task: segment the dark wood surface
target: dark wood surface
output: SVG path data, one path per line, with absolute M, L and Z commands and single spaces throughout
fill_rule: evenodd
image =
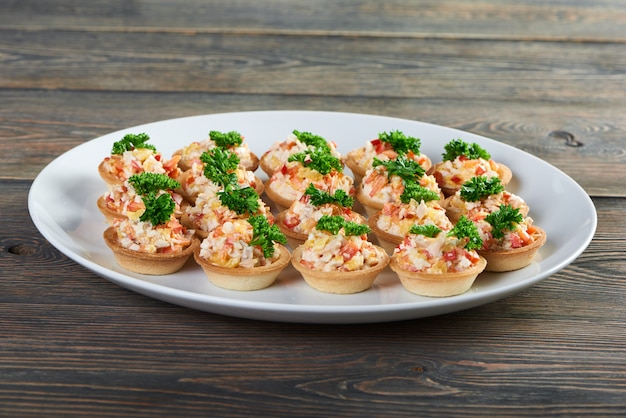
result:
M 90 1 L 0 1 L 0 212 L 3 218 L 0 260 L 0 417 L 56 416 L 133 417 L 174 416 L 380 416 L 625 416 L 626 408 L 626 152 L 626 2 L 622 1 L 372 1 Z M 120 288 L 82 268 L 55 249 L 36 230 L 27 211 L 27 194 L 36 174 L 58 155 L 94 137 L 136 124 L 197 114 L 276 109 L 329 110 L 387 115 L 435 123 L 481 134 L 532 153 L 565 171 L 589 193 L 598 211 L 598 232 L 585 252 L 568 267 L 523 292 L 478 308 L 436 317 L 383 324 L 343 325 L 284 324 L 232 318 L 174 306 Z

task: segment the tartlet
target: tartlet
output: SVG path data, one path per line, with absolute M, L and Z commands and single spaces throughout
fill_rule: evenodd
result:
M 202 268 L 209 280 L 217 286 L 232 290 L 247 291 L 263 289 L 273 284 L 280 273 L 289 263 L 291 257 L 289 251 L 282 245 L 287 241 L 275 225 L 271 225 L 266 217 L 262 215 L 256 215 L 245 219 L 239 219 L 228 221 L 211 231 L 194 254 L 195 260 Z
M 372 287 L 374 282 L 378 276 L 387 266 L 389 262 L 389 257 L 381 247 L 381 260 L 379 264 L 368 269 L 343 272 L 326 272 L 309 268 L 300 263 L 302 255 L 303 247 L 299 245 L 292 253 L 292 264 L 301 274 L 306 283 L 311 287 L 324 293 L 343 294 L 350 294 L 362 292 Z
M 347 294 L 361 292 L 370 288 L 378 275 L 389 264 L 389 257 L 384 249 L 373 244 L 366 239 L 369 229 L 366 225 L 345 221 L 342 217 L 324 215 L 318 222 L 314 231 L 310 233 L 305 243 L 297 247 L 292 253 L 292 264 L 301 274 L 306 283 L 311 287 L 322 292 L 340 294 Z
M 200 242 L 196 237 L 191 238 L 191 243 L 181 251 L 168 253 L 146 253 L 129 249 L 121 245 L 118 239 L 118 235 L 114 226 L 110 226 L 104 231 L 103 235 L 106 245 L 113 251 L 115 259 L 119 265 L 127 270 L 141 274 L 152 275 L 165 275 L 174 273 L 181 269 L 194 252 L 200 246 Z
M 420 166 L 402 156 L 394 160 L 389 160 L 370 169 L 365 176 L 357 189 L 356 197 L 363 207 L 367 215 L 371 216 L 383 209 L 384 205 L 387 203 L 399 202 L 407 184 L 409 183 L 418 185 L 437 194 L 438 196 L 443 197 L 436 180 L 433 176 L 424 173 Z M 395 162 L 403 166 L 409 166 L 410 168 L 404 172 L 402 176 L 396 174 L 387 168 L 387 164 Z
M 199 247 L 194 253 L 194 257 L 196 261 L 201 267 L 209 280 L 215 285 L 225 289 L 241 291 L 251 291 L 263 289 L 272 285 L 276 280 L 278 276 L 289 263 L 291 256 L 288 250 L 283 245 L 278 245 L 277 249 L 279 256 L 275 261 L 268 265 L 250 268 L 237 268 L 214 265 L 199 255 Z
M 202 141 L 194 141 L 182 148 L 174 152 L 173 156 L 180 156 L 179 167 L 184 171 L 190 169 L 194 163 L 200 162 L 200 156 L 203 152 L 208 151 L 216 147 L 220 147 L 228 150 L 234 153 L 239 157 L 241 166 L 247 170 L 254 171 L 259 167 L 259 157 L 249 149 L 247 144 L 244 142 L 244 138 L 240 133 L 233 131 L 227 133 L 215 131 L 209 132 L 209 138 Z
M 422 225 L 413 227 L 405 239 L 395 250 L 391 260 L 390 267 L 398 276 L 406 290 L 419 295 L 433 297 L 446 297 L 460 294 L 466 292 L 472 285 L 480 273 L 485 269 L 487 262 L 476 250 L 482 243 L 475 225 L 466 218 L 462 218 L 451 231 L 445 232 L 433 225 Z
M 352 172 L 355 179 L 355 183 L 359 184 L 367 172 L 372 166 L 374 159 L 384 160 L 395 159 L 401 154 L 406 154 L 408 158 L 417 162 L 426 172 L 431 168 L 432 162 L 428 156 L 421 154 L 420 149 L 421 141 L 417 138 L 410 137 L 399 131 L 392 131 L 380 133 L 377 138 L 366 142 L 364 146 L 354 149 L 347 154 L 345 160 L 346 165 Z
M 480 176 L 484 176 L 488 178 L 494 177 L 498 177 L 505 187 L 511 180 L 513 175 L 511 169 L 507 166 L 499 162 L 494 161 L 489 153 L 479 145 L 475 143 L 470 144 L 460 139 L 456 139 L 451 141 L 445 145 L 445 152 L 442 154 L 443 160 L 433 165 L 431 173 L 436 179 L 443 193 L 446 197 L 452 195 L 461 188 L 464 183 L 473 177 Z
M 533 242 L 528 245 L 516 248 L 505 250 L 479 250 L 478 253 L 487 260 L 486 271 L 495 272 L 504 272 L 517 270 L 528 266 L 533 260 L 539 249 L 545 244 L 547 237 L 546 231 L 536 226 L 532 226 L 533 232 L 532 231 Z
M 280 212 L 288 208 L 303 195 L 307 187 L 312 184 L 317 188 L 332 194 L 339 190 L 343 190 L 350 196 L 354 196 L 354 182 L 353 178 L 345 174 L 342 169 L 341 161 L 324 150 L 318 149 L 313 150 L 307 149 L 306 151 L 292 155 L 293 159 L 285 164 L 271 176 L 265 185 L 265 193 L 275 204 Z
M 337 149 L 336 143 L 327 140 L 317 135 L 307 132 L 302 132 L 295 130 L 284 140 L 276 142 L 261 156 L 259 163 L 260 168 L 270 177 L 285 164 L 288 162 L 289 157 L 295 154 L 306 151 L 308 149 L 318 147 L 325 147 L 335 157 L 342 160 L 342 156 Z

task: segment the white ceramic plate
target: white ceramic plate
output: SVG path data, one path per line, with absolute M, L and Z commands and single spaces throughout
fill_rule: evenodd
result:
M 507 145 L 473 134 L 440 126 L 396 118 L 356 114 L 302 111 L 266 111 L 206 115 L 162 121 L 121 130 L 84 143 L 55 159 L 35 179 L 29 194 L 29 211 L 36 226 L 46 239 L 64 254 L 99 275 L 121 286 L 154 298 L 190 308 L 232 316 L 275 321 L 314 323 L 358 323 L 392 321 L 430 316 L 471 308 L 511 295 L 548 277 L 571 263 L 587 246 L 594 235 L 597 219 L 593 203 L 581 187 L 561 171 L 536 157 Z M 398 130 L 422 140 L 421 150 L 435 162 L 440 160 L 444 145 L 452 139 L 461 138 L 468 142 L 477 142 L 491 153 L 493 159 L 509 166 L 515 175 L 507 189 L 523 197 L 529 205 L 535 224 L 546 230 L 549 239 L 530 266 L 511 273 L 482 273 L 468 293 L 444 299 L 421 297 L 405 291 L 393 272 L 387 269 L 367 292 L 350 295 L 333 295 L 318 292 L 308 287 L 292 266 L 285 270 L 274 285 L 267 289 L 251 292 L 228 291 L 212 285 L 192 259 L 179 273 L 167 276 L 148 276 L 132 273 L 120 268 L 102 238 L 106 224 L 96 205 L 97 198 L 107 190 L 98 174 L 97 166 L 110 152 L 112 144 L 128 133 L 147 133 L 158 150 L 167 156 L 192 141 L 206 139 L 210 130 L 241 132 L 253 152 L 260 156 L 272 143 L 283 140 L 294 129 L 311 132 L 336 142 L 344 154 L 387 131 Z

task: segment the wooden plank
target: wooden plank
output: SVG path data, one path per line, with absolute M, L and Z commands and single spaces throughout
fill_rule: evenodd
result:
M 239 1 L 193 0 L 177 3 L 164 0 L 151 0 L 138 2 L 99 0 L 78 5 L 72 0 L 60 0 L 53 2 L 22 0 L 0 2 L 0 27 L 41 28 L 103 28 L 107 30 L 176 31 L 190 33 L 224 31 L 230 32 L 312 34 L 318 33 L 396 35 L 422 37 L 592 40 L 599 41 L 624 41 L 626 32 L 626 4 L 618 0 L 565 0 L 546 2 L 532 0 L 476 1 L 438 1 L 390 0 L 383 2 L 375 0 L 318 0 L 313 2 L 302 0 Z
M 578 102 L 603 105 L 623 103 L 626 78 L 622 69 L 626 67 L 626 44 L 608 44 L 489 41 L 466 40 L 462 41 L 399 39 L 352 37 L 292 37 L 260 36 L 202 34 L 77 32 L 60 30 L 27 32 L 4 30 L 0 34 L 4 40 L 0 49 L 0 88 L 184 92 L 342 96 L 461 100 L 474 99 L 500 102 L 509 101 L 523 102 L 539 100 L 563 105 Z
M 88 140 L 112 131 L 153 121 L 200 114 L 258 110 L 280 110 L 290 109 L 340 111 L 384 115 L 434 123 L 480 134 L 506 143 L 529 152 L 560 168 L 581 184 L 590 195 L 597 196 L 625 196 L 626 170 L 626 156 L 623 152 L 626 123 L 622 111 L 626 103 L 619 106 L 577 103 L 559 104 L 541 101 L 503 101 L 496 103 L 480 99 L 449 100 L 434 98 L 415 99 L 302 96 L 210 94 L 198 93 L 134 93 L 9 90 L 0 90 L 0 102 L 11 104 L 0 108 L 0 152 L 4 157 L 0 169 L 0 178 L 32 179 L 49 162 L 63 152 Z M 563 132 L 568 132 L 583 146 L 572 146 Z M 584 154 L 585 165 L 581 165 L 578 158 Z

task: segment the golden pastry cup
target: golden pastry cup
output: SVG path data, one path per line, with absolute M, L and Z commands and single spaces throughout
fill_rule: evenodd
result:
M 190 245 L 180 252 L 174 253 L 144 253 L 132 250 L 122 247 L 119 243 L 116 231 L 114 227 L 109 227 L 104 231 L 103 236 L 106 243 L 113 252 L 116 259 L 119 265 L 127 270 L 141 274 L 152 275 L 165 275 L 173 273 L 181 269 L 189 258 L 200 245 L 200 241 L 194 237 Z
M 292 229 L 288 228 L 284 223 L 285 218 L 287 210 L 283 210 L 276 215 L 275 219 L 275 223 L 286 237 L 288 244 L 293 250 L 305 242 L 308 237 L 308 234 L 301 233 L 297 232 Z
M 415 272 L 409 271 L 399 266 L 396 256 L 392 256 L 390 264 L 390 267 L 398 276 L 404 288 L 410 292 L 421 296 L 436 297 L 447 297 L 461 294 L 469 290 L 480 273 L 483 272 L 487 264 L 487 260 L 481 257 L 478 263 L 466 270 L 458 272 L 434 274 L 435 273 Z
M 125 215 L 109 208 L 106 203 L 104 196 L 100 196 L 97 201 L 97 207 L 105 217 L 108 224 L 112 224 L 115 219 L 120 219 L 124 220 L 129 218 Z
M 366 173 L 367 169 L 358 164 L 356 160 L 356 154 L 357 150 L 353 150 L 346 155 L 345 160 L 345 164 L 351 171 L 353 175 L 355 181 L 355 185 L 359 185 Z
M 505 186 L 511 181 L 512 177 L 512 173 L 511 169 L 507 166 L 498 162 L 498 176 L 502 185 Z M 462 186 L 460 185 L 453 187 L 439 185 L 444 196 L 447 197 L 452 195 L 456 193 Z M 443 163 L 438 163 L 433 166 L 433 172 L 437 171 L 438 165 Z
M 379 228 L 377 224 L 379 218 L 382 213 L 379 211 L 369 217 L 367 222 L 372 232 L 376 237 L 380 245 L 389 255 L 393 254 L 396 247 L 403 241 L 405 237 L 400 235 L 392 234 Z
M 523 268 L 529 265 L 540 248 L 545 244 L 547 237 L 546 231 L 536 226 L 533 226 L 536 232 L 532 233 L 535 241 L 529 245 L 522 247 L 508 250 L 490 251 L 478 251 L 479 254 L 487 260 L 487 266 L 485 271 L 494 272 L 504 272 L 516 270 Z
M 306 283 L 311 287 L 321 292 L 337 294 L 351 294 L 361 292 L 370 288 L 377 277 L 386 267 L 389 263 L 389 257 L 379 246 L 382 257 L 378 265 L 362 270 L 336 272 L 338 271 L 327 272 L 311 269 L 303 265 L 300 261 L 302 256 L 303 246 L 300 246 L 293 250 L 291 263 L 301 274 Z
M 363 207 L 365 211 L 368 218 L 375 215 L 375 214 L 383 209 L 385 203 L 374 200 L 368 194 L 363 191 L 362 187 L 358 186 L 356 194 L 356 197 L 358 201 Z
M 276 280 L 278 276 L 289 263 L 291 257 L 289 251 L 282 245 L 278 244 L 277 249 L 280 253 L 279 258 L 269 265 L 251 268 L 233 267 L 226 267 L 214 265 L 204 258 L 200 256 L 200 247 L 194 251 L 194 259 L 202 268 L 210 282 L 219 287 L 230 290 L 243 291 L 251 291 L 263 289 L 272 285 Z
M 268 177 L 271 177 L 278 168 L 278 167 L 274 168 L 270 163 L 270 158 L 269 160 L 270 152 L 269 150 L 263 154 L 259 160 L 259 166 L 262 170 L 262 171 L 266 173 Z
M 107 185 L 111 188 L 124 183 L 125 179 L 115 176 L 107 169 L 106 160 L 103 160 L 98 166 L 98 172 L 100 176 Z
M 273 182 L 271 178 L 266 182 L 264 189 L 266 196 L 274 203 L 278 212 L 284 211 L 290 207 L 293 203 L 295 201 L 299 199 L 299 197 L 295 199 L 289 199 L 281 195 L 280 193 L 273 190 L 272 185 Z

